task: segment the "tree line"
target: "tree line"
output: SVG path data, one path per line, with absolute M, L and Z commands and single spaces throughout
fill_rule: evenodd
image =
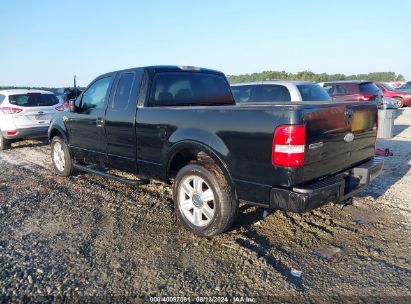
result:
M 403 75 L 392 72 L 374 72 L 366 74 L 347 75 L 343 74 L 334 74 L 320 73 L 320 74 L 309 71 L 303 71 L 295 73 L 289 73 L 285 71 L 265 71 L 258 73 L 235 75 L 228 75 L 227 77 L 230 83 L 252 82 L 256 81 L 273 80 L 301 80 L 315 82 L 320 82 L 344 80 L 369 80 L 375 82 L 385 82 L 406 81 Z
M 258 73 L 235 75 L 227 75 L 228 81 L 231 83 L 235 83 L 259 81 L 270 80 L 301 80 L 315 82 L 320 82 L 344 80 L 367 80 L 375 82 L 385 82 L 406 81 L 403 75 L 392 72 L 374 72 L 366 74 L 347 75 L 343 74 L 334 74 L 320 73 L 320 74 L 309 71 L 303 71 L 295 73 L 289 73 L 285 71 L 265 71 Z M 0 86 L 0 90 L 9 89 L 28 89 L 29 87 Z M 58 88 L 46 87 L 31 87 L 31 89 L 37 89 L 50 90 L 54 92 Z M 84 87 L 78 87 L 79 90 L 84 90 Z

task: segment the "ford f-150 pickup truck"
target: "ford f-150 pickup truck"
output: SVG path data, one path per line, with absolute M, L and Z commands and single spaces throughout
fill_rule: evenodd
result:
M 74 169 L 97 174 L 133 185 L 145 185 L 152 179 L 173 183 L 173 198 L 177 215 L 186 228 L 201 236 L 210 236 L 226 231 L 233 223 L 240 201 L 277 210 L 304 212 L 329 202 L 344 203 L 378 176 L 383 166 L 382 160 L 374 157 L 377 126 L 377 108 L 375 104 L 364 102 L 343 103 L 313 102 L 280 102 L 236 104 L 224 74 L 213 70 L 190 67 L 154 66 L 118 71 L 98 76 L 70 106 L 68 110 L 56 115 L 51 122 L 49 130 L 52 161 L 57 175 L 68 177 Z M 139 179 L 121 177 L 121 171 L 131 173 Z

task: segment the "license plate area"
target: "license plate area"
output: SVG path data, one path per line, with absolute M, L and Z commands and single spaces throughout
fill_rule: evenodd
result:
M 46 120 L 48 119 L 48 115 L 44 114 L 37 114 L 35 115 L 34 116 L 35 120 Z

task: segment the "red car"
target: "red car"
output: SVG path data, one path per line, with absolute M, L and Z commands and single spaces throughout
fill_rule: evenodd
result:
M 405 105 L 410 105 L 411 103 L 411 94 L 410 92 L 400 91 L 395 89 L 391 86 L 389 84 L 383 83 L 376 83 L 376 84 L 381 91 L 382 91 L 383 97 L 389 97 L 398 100 L 398 104 L 397 107 L 400 108 L 404 106 Z

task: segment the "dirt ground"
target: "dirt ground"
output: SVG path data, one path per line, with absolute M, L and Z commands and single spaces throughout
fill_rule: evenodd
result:
M 181 227 L 173 211 L 170 187 L 159 183 L 134 188 L 90 174 L 79 174 L 67 179 L 58 177 L 52 172 L 48 142 L 26 141 L 14 144 L 12 150 L 0 151 L 0 299 L 65 299 L 97 301 L 142 302 L 159 301 L 224 302 L 245 299 L 259 303 L 309 301 L 324 303 L 357 302 L 359 295 L 365 301 L 400 302 L 411 301 L 411 126 L 411 107 L 399 110 L 395 128 L 396 136 L 391 140 L 378 140 L 378 146 L 392 149 L 395 155 L 387 158 L 383 174 L 354 199 L 353 205 L 345 207 L 330 205 L 302 215 L 280 212 L 265 213 L 261 208 L 243 206 L 234 228 L 227 233 L 210 239 L 196 237 Z M 188 298 L 152 298 L 152 296 Z

